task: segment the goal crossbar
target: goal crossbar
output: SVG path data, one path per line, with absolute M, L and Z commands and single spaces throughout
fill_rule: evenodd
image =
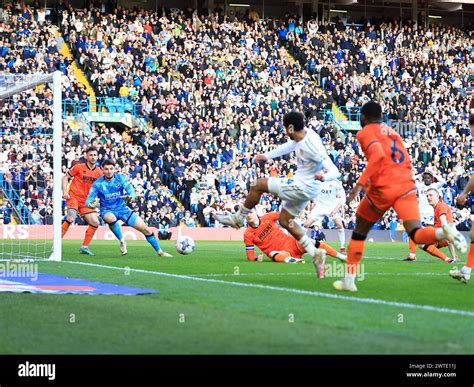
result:
M 49 74 L 32 74 L 30 78 L 24 78 L 19 81 L 19 75 L 13 74 L 0 74 L 0 99 L 4 99 L 20 93 L 27 90 L 32 89 L 38 86 L 46 83 L 50 83 L 54 82 L 54 73 Z

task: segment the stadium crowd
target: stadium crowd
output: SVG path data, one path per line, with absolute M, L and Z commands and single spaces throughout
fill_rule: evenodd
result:
M 253 165 L 252 158 L 284 141 L 284 130 L 281 125 L 282 114 L 290 109 L 303 110 L 307 117 L 308 127 L 318 131 L 327 147 L 328 153 L 342 173 L 343 186 L 349 191 L 365 166 L 354 134 L 343 131 L 331 121 L 327 121 L 322 111 L 338 105 L 348 116 L 370 98 L 381 101 L 391 123 L 406 122 L 409 129 L 404 132 L 406 145 L 412 157 L 415 175 L 427 169 L 447 180 L 442 196 L 449 205 L 464 187 L 474 158 L 467 125 L 467 88 L 472 80 L 468 72 L 473 63 L 469 37 L 464 31 L 451 27 L 414 28 L 411 24 L 383 23 L 359 27 L 338 22 L 334 24 L 311 21 L 301 24 L 294 19 L 261 21 L 254 15 L 237 17 L 214 14 L 205 17 L 181 12 L 155 13 L 151 11 L 116 9 L 108 13 L 101 7 L 82 10 L 64 7 L 58 18 L 62 33 L 91 82 L 98 96 L 129 98 L 141 104 L 142 112 L 149 119 L 150 127 L 125 130 L 95 125 L 90 135 L 69 133 L 64 139 L 64 172 L 80 158 L 83 149 L 90 144 L 100 145 L 100 159 L 111 157 L 117 160 L 122 172 L 128 174 L 141 197 L 135 206 L 148 222 L 166 233 L 168 227 L 182 223 L 189 227 L 215 225 L 207 209 L 232 210 L 246 194 L 252 181 L 263 176 L 293 176 L 295 159 L 290 157 L 263 165 Z M 50 142 L 32 132 L 8 136 L 1 151 L 12 164 L 9 178 L 41 222 L 45 222 L 51 202 L 49 161 L 42 158 Z M 14 116 L 11 101 L 4 108 L 1 127 L 18 128 L 19 120 L 8 126 Z M 262 199 L 260 211 L 278 210 L 279 202 L 269 195 Z M 390 213 L 376 227 L 395 230 L 398 223 L 394 214 Z M 455 215 L 458 227 L 469 227 L 469 210 L 458 210 Z M 354 226 L 354 207 L 345 207 L 345 228 Z M 28 116 L 42 125 L 50 125 L 50 115 L 39 116 L 30 110 Z M 31 91 L 29 96 L 50 105 L 40 91 Z M 42 163 L 34 178 L 29 177 L 37 163 Z
M 52 215 L 51 143 L 52 125 L 52 90 L 46 85 L 16 95 L 0 103 L 0 174 L 16 189 L 35 221 L 52 225 Z M 57 33 L 58 28 L 46 20 L 46 12 L 41 6 L 34 8 L 21 3 L 16 3 L 12 5 L 5 4 L 0 10 L 0 84 L 2 88 L 17 86 L 25 81 L 22 76 L 28 81 L 32 80 L 31 74 L 40 73 L 48 73 L 58 70 L 63 73 L 63 99 L 79 101 L 88 97 L 83 86 L 78 83 L 73 73 L 71 64 L 61 53 L 62 37 Z M 12 221 L 13 209 L 10 203 L 5 201 L 0 210 L 0 222 L 6 224 Z

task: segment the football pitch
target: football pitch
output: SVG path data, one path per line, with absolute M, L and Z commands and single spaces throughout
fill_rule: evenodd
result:
M 269 262 L 247 262 L 243 244 L 239 242 L 196 242 L 196 250 L 192 255 L 182 256 L 176 253 L 173 242 L 161 242 L 164 249 L 174 254 L 174 258 L 158 258 L 146 242 L 129 242 L 128 256 L 120 257 L 118 242 L 94 241 L 90 246 L 97 256 L 91 257 L 78 254 L 80 241 L 65 241 L 63 245 L 63 263 L 39 262 L 39 272 L 144 288 L 158 289 L 160 293 L 135 296 L 23 294 L 0 293 L 0 332 L 0 354 L 299 354 L 394 353 L 398 354 L 457 353 L 474 353 L 472 328 L 474 321 L 474 283 L 462 284 L 450 278 L 448 272 L 453 265 L 444 263 L 419 250 L 417 262 L 401 262 L 407 253 L 407 245 L 395 243 L 368 243 L 363 261 L 364 279 L 358 282 L 359 293 L 339 293 L 332 289 L 332 282 L 340 275 L 318 280 L 308 257 L 305 264 L 288 265 Z M 338 262 L 328 257 L 327 264 Z

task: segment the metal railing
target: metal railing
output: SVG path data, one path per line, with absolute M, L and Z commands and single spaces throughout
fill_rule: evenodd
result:
M 89 131 L 92 130 L 91 122 L 87 116 L 92 113 L 99 116 L 102 114 L 110 114 L 117 115 L 122 118 L 129 114 L 130 114 L 135 121 L 134 125 L 144 128 L 146 128 L 149 122 L 148 117 L 142 112 L 142 104 L 133 101 L 127 97 L 95 97 L 80 101 L 67 100 L 63 101 L 63 118 L 65 119 L 72 116 L 75 119 L 84 123 Z
M 341 119 L 337 118 L 336 115 L 332 109 L 323 109 L 318 112 L 318 117 L 326 122 L 333 122 L 335 126 L 341 129 L 345 134 L 347 131 L 345 128 L 345 122 L 360 122 L 361 114 L 361 107 L 338 106 L 338 108 L 348 121 Z M 390 126 L 390 124 L 394 124 L 394 129 L 396 130 L 403 136 L 410 133 L 410 130 L 407 130 L 407 128 L 412 129 L 413 125 L 410 123 L 402 123 L 399 121 L 393 121 L 388 119 L 388 114 L 385 113 L 383 116 L 383 121 Z
M 29 210 L 20 196 L 18 192 L 9 181 L 5 178 L 3 173 L 0 173 L 0 187 L 2 191 L 7 199 L 11 204 L 14 210 L 17 214 L 21 223 L 23 224 L 32 225 L 37 224 Z

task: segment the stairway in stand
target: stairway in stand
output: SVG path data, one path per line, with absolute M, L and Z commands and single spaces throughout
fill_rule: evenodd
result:
M 78 82 L 84 86 L 86 91 L 89 96 L 91 109 L 92 112 L 96 112 L 96 98 L 95 93 L 87 77 L 77 64 L 73 56 L 68 44 L 64 42 L 61 48 L 61 54 L 68 59 L 71 63 L 73 70 L 74 75 Z M 59 32 L 56 33 L 59 34 Z

